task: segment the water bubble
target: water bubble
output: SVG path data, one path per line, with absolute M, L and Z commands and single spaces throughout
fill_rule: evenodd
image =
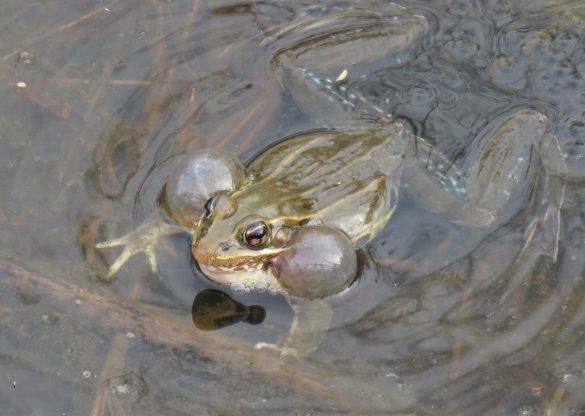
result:
M 461 38 L 448 41 L 444 44 L 444 53 L 448 55 L 447 58 L 452 58 L 458 61 L 464 61 L 468 60 L 476 54 L 479 50 L 479 45 L 471 39 L 467 38 Z
M 19 53 L 18 58 L 17 58 L 19 63 L 30 65 L 34 63 L 36 59 L 34 55 L 32 53 L 25 51 L 23 51 Z
M 527 83 L 524 66 L 516 57 L 508 55 L 503 55 L 493 60 L 488 70 L 488 76 L 493 83 L 501 87 L 505 87 L 514 90 L 519 90 L 524 89 Z
M 259 280 L 254 286 L 254 291 L 260 293 L 265 293 L 268 288 L 268 282 L 265 280 Z
M 533 408 L 529 406 L 525 405 L 523 405 L 517 409 L 517 415 L 522 416 L 531 416 L 535 415 L 535 412 Z
M 452 108 L 457 104 L 458 98 L 456 94 L 449 92 L 444 92 L 438 97 L 439 106 L 444 109 L 448 109 Z
M 466 87 L 468 83 L 467 79 L 463 73 L 449 70 L 445 70 L 440 72 L 437 77 L 437 81 L 444 86 L 451 90 L 458 90 Z
M 414 105 L 418 107 L 419 106 L 423 106 L 427 107 L 432 105 L 434 101 L 435 95 L 434 90 L 420 87 L 417 86 L 409 89 L 408 94 L 410 98 L 410 102 Z
M 468 15 L 470 11 L 470 6 L 468 2 L 464 0 L 451 0 L 447 6 L 447 11 L 450 15 L 454 16 L 461 17 Z
M 51 326 L 55 325 L 59 320 L 59 318 L 55 315 L 51 313 L 46 313 L 48 314 L 43 314 L 41 317 L 41 321 L 44 325 Z
M 243 283 L 239 282 L 235 282 L 230 285 L 230 289 L 232 292 L 233 293 L 237 295 L 242 294 L 247 292 L 246 287 Z
M 579 44 L 580 46 L 580 41 L 578 37 L 573 33 L 566 31 L 565 32 L 559 33 L 552 39 L 552 46 L 556 49 L 564 52 L 568 54 L 574 51 Z
M 493 9 L 494 12 L 499 15 L 508 15 L 510 14 L 512 10 L 512 6 L 509 0 L 498 0 Z
M 130 386 L 126 383 L 122 384 L 120 384 L 115 387 L 115 389 L 116 393 L 121 395 L 124 394 L 128 394 L 130 391 Z

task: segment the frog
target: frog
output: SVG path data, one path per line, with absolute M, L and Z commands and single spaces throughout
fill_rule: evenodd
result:
M 285 137 L 261 152 L 245 166 L 236 155 L 217 149 L 201 149 L 182 156 L 168 177 L 161 192 L 160 213 L 125 236 L 96 244 L 98 249 L 120 246 L 125 247 L 104 278 L 110 281 L 129 257 L 139 252 L 145 252 L 154 273 L 159 269 L 153 247 L 161 237 L 187 231 L 192 237 L 192 255 L 202 273 L 217 284 L 247 291 L 269 291 L 285 295 L 295 313 L 288 337 L 280 344 L 257 342 L 255 348 L 275 350 L 285 356 L 300 356 L 317 350 L 332 319 L 331 300 L 350 290 L 358 274 L 357 251 L 371 243 L 391 219 L 397 207 L 400 193 L 407 191 L 455 224 L 489 230 L 506 221 L 530 199 L 537 182 L 543 190 L 537 216 L 527 228 L 525 248 L 556 259 L 558 247 L 559 220 L 564 184 L 547 173 L 546 159 L 561 152 L 546 115 L 533 108 L 520 108 L 504 116 L 501 125 L 470 147 L 465 161 L 457 166 L 426 140 L 416 135 L 405 125 L 355 92 L 347 91 L 348 67 L 357 66 L 368 58 L 360 55 L 359 60 L 341 59 L 366 38 L 385 36 L 390 38 L 390 50 L 376 51 L 385 55 L 404 47 L 403 42 L 416 42 L 429 28 L 424 16 L 409 15 L 402 19 L 389 19 L 396 24 L 382 30 L 378 16 L 336 35 L 296 42 L 279 50 L 272 60 L 273 73 L 300 108 L 320 122 L 323 127 Z M 318 74 L 325 71 L 323 59 L 317 59 L 324 47 L 332 57 L 329 64 L 340 75 L 329 78 Z M 524 195 L 524 202 L 519 205 L 517 195 Z

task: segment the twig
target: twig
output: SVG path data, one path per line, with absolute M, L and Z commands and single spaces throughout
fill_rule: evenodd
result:
M 327 385 L 328 374 L 301 361 L 286 361 L 265 351 L 258 351 L 236 339 L 217 333 L 210 335 L 204 332 L 196 333 L 190 320 L 153 306 L 147 306 L 131 299 L 121 299 L 112 294 L 102 293 L 77 286 L 60 278 L 33 272 L 6 260 L 0 260 L 0 286 L 20 291 L 42 293 L 45 299 L 60 308 L 70 305 L 76 308 L 76 316 L 83 316 L 94 321 L 101 321 L 102 325 L 118 328 L 124 333 L 130 329 L 140 332 L 146 340 L 179 349 L 190 349 L 217 362 L 241 368 L 242 363 L 248 363 L 247 369 L 259 375 L 279 382 L 289 387 L 329 400 L 349 410 L 370 409 L 375 405 L 370 398 L 361 398 L 359 391 L 354 392 L 352 388 L 333 388 Z

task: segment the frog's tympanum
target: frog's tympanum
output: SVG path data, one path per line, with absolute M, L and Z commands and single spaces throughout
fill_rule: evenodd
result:
M 145 250 L 154 270 L 157 266 L 151 245 L 160 237 L 186 228 L 193 234 L 192 253 L 203 273 L 216 283 L 249 289 L 277 290 L 290 298 L 296 314 L 288 340 L 280 347 L 259 343 L 259 347 L 273 346 L 285 354 L 305 353 L 316 348 L 320 343 L 319 333 L 326 330 L 332 315 L 324 302 L 350 287 L 357 273 L 356 251 L 376 237 L 390 219 L 396 207 L 399 192 L 406 190 L 454 223 L 471 227 L 492 227 L 502 223 L 501 214 L 520 209 L 518 194 L 524 196 L 523 205 L 529 204 L 535 183 L 545 181 L 546 164 L 540 154 L 560 151 L 544 114 L 532 109 L 519 109 L 503 118 L 503 122 L 490 137 L 483 137 L 471 146 L 459 170 L 434 148 L 357 94 L 346 91 L 345 82 L 351 75 L 351 67 L 367 60 L 368 45 L 373 44 L 378 55 L 389 55 L 426 34 L 427 24 L 422 16 L 400 16 L 385 21 L 361 19 L 358 27 L 335 28 L 334 36 L 312 37 L 281 50 L 273 61 L 274 73 L 302 109 L 326 126 L 323 130 L 301 133 L 283 140 L 262 152 L 245 168 L 235 156 L 219 150 L 200 150 L 185 156 L 168 178 L 163 194 L 163 211 L 179 225 L 147 223 L 124 238 L 98 244 L 99 248 L 125 244 L 125 250 L 109 270 L 109 279 L 133 253 Z M 531 246 L 554 257 L 556 253 L 561 192 L 556 188 L 556 198 L 544 198 L 540 201 L 539 218 L 526 238 L 537 239 Z M 327 70 L 340 74 L 337 78 L 316 75 Z

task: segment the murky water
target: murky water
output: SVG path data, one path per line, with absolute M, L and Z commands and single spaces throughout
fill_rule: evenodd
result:
M 364 65 L 352 86 L 372 102 L 401 119 L 455 161 L 485 126 L 517 107 L 534 107 L 548 116 L 566 157 L 566 170 L 558 173 L 568 182 L 562 212 L 558 261 L 522 254 L 529 214 L 518 215 L 488 236 L 467 235 L 405 197 L 385 231 L 362 254 L 360 282 L 334 305 L 334 323 L 317 351 L 304 358 L 288 359 L 252 347 L 256 341 L 274 341 L 287 335 L 292 313 L 284 297 L 267 294 L 231 295 L 243 305 L 260 305 L 267 315 L 259 326 L 242 322 L 207 332 L 208 321 L 194 325 L 191 316 L 193 298 L 204 289 L 218 289 L 192 265 L 188 236 L 165 240 L 156 248 L 161 270 L 152 274 L 144 256 L 133 256 L 112 284 L 100 280 L 117 253 L 96 251 L 93 244 L 132 230 L 156 208 L 157 195 L 176 154 L 207 146 L 230 150 L 246 159 L 288 135 L 319 126 L 299 110 L 274 77 L 271 62 L 278 49 L 328 28 L 306 26 L 360 8 L 385 15 L 385 2 L 330 2 L 318 7 L 309 2 L 91 1 L 4 1 L 0 7 L 0 286 L 0 403 L 3 415 L 361 414 L 424 415 L 585 415 L 585 290 L 584 286 L 585 66 L 585 7 L 580 1 L 403 1 L 402 6 L 429 19 L 429 32 L 416 44 L 378 66 Z

